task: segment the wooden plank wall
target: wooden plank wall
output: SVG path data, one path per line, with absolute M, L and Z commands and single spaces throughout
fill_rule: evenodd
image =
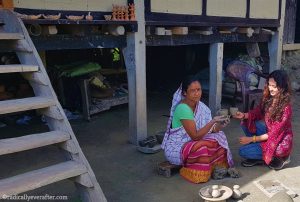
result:
M 280 4 L 280 0 L 217 0 L 190 0 L 185 3 L 179 0 L 167 0 L 163 1 L 157 0 L 149 0 L 149 4 L 151 8 L 150 11 L 160 13 L 178 14 L 195 15 L 202 15 L 224 17 L 231 17 L 244 18 L 249 17 L 255 19 L 278 19 L 279 15 Z M 204 7 L 205 13 L 201 13 Z M 249 8 L 249 16 L 246 15 Z
M 279 7 L 280 1 L 278 0 L 250 0 L 250 11 L 249 16 L 250 18 L 259 19 L 278 19 L 280 6 Z
M 157 0 L 151 0 L 151 11 L 154 12 L 166 13 L 179 14 L 199 15 L 203 14 L 202 13 L 202 1 L 200 0 L 188 0 L 187 2 L 183 3 L 182 0 L 163 0 L 165 1 Z
M 297 0 L 287 0 L 286 3 L 286 11 L 284 29 L 283 40 L 283 44 L 287 44 L 294 43 L 295 35 L 296 24 Z
M 50 10 L 61 10 L 80 11 L 111 11 L 112 7 L 112 3 L 113 4 L 127 5 L 127 0 L 14 0 L 14 6 L 17 8 L 41 9 Z
M 235 17 L 246 18 L 247 2 L 246 0 L 208 0 L 207 3 L 207 16 L 218 16 L 223 17 L 221 16 L 231 17 Z

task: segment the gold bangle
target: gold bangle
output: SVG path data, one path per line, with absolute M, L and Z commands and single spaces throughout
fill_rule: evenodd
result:
M 216 122 L 213 126 L 213 130 L 211 131 L 216 132 L 215 129 L 215 128 L 217 124 Z
M 253 142 L 256 143 L 256 135 L 254 135 L 253 138 Z
M 216 123 L 214 123 L 212 127 L 210 129 L 208 133 L 213 133 L 215 128 Z

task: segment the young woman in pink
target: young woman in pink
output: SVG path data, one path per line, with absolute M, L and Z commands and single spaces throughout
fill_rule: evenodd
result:
M 286 72 L 282 70 L 274 70 L 268 77 L 264 91 L 262 100 L 259 106 L 247 113 L 237 112 L 235 118 L 242 119 L 242 128 L 247 136 L 239 139 L 240 143 L 243 145 L 240 149 L 240 156 L 246 159 L 242 163 L 243 166 L 248 167 L 265 163 L 271 168 L 277 170 L 281 169 L 290 162 L 290 155 L 292 150 L 293 136 L 291 121 L 292 116 L 291 97 L 291 90 L 289 80 Z

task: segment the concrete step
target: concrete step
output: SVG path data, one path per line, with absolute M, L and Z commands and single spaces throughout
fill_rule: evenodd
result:
M 66 179 L 74 177 L 79 176 L 87 172 L 87 170 L 85 166 L 74 161 L 69 161 L 61 163 L 55 165 L 18 175 L 8 178 L 0 180 L 0 198 L 6 198 L 7 196 L 16 195 L 28 191 L 39 188 L 46 185 Z
M 34 65 L 24 65 L 16 64 L 12 64 L 10 65 L 0 65 L 0 73 L 8 73 L 25 72 L 35 72 L 39 70 L 39 67 Z
M 0 33 L 0 40 L 19 40 L 24 39 L 24 36 L 22 34 L 16 33 Z
M 0 101 L 0 114 L 4 114 L 16 112 L 26 111 L 35 109 L 46 108 L 52 106 L 53 106 L 57 103 L 53 99 L 44 97 L 29 97 L 31 98 L 26 98 L 10 100 Z
M 45 146 L 64 142 L 70 139 L 70 135 L 64 132 L 60 131 L 50 131 L 52 132 L 47 132 L 43 133 L 35 134 L 28 135 L 14 138 L 1 139 L 0 142 L 0 155 L 8 154 L 23 151 L 32 149 Z

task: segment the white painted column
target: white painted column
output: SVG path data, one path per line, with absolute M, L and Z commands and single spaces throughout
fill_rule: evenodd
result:
M 273 71 L 281 68 L 282 50 L 283 33 L 284 25 L 285 14 L 286 0 L 282 0 L 281 13 L 280 26 L 278 29 L 272 37 L 271 41 L 268 44 L 269 56 L 270 60 L 269 67 L 269 73 Z
M 222 76 L 223 56 L 223 50 L 224 44 L 222 43 L 212 43 L 214 44 L 210 44 L 209 57 L 210 72 L 209 85 L 209 107 L 211 110 L 213 116 L 217 114 L 215 113 L 221 108 L 222 88 Z
M 146 55 L 145 32 L 145 27 L 144 4 L 144 0 L 135 0 L 134 2 L 135 4 L 136 18 L 138 22 L 138 31 L 134 33 L 127 33 L 127 47 L 123 51 L 125 63 L 127 71 L 128 80 L 129 98 L 129 139 L 130 143 L 137 145 L 139 140 L 145 139 L 147 136 L 147 115 L 146 92 Z

